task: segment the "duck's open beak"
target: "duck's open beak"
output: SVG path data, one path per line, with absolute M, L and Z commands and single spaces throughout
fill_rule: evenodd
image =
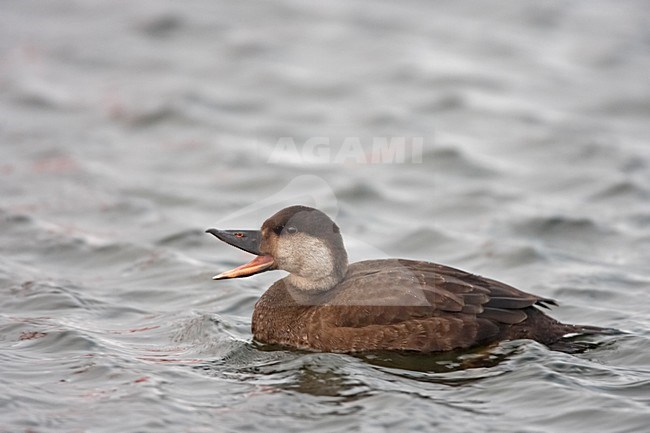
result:
M 245 230 L 227 230 L 209 229 L 205 232 L 212 234 L 219 239 L 235 247 L 247 252 L 258 255 L 257 257 L 248 263 L 217 275 L 212 278 L 216 280 L 224 279 L 245 277 L 260 273 L 270 269 L 274 263 L 273 257 L 266 255 L 261 255 L 260 249 L 261 235 L 261 231 Z
M 257 230 L 222 230 L 211 228 L 206 231 L 224 242 L 249 253 L 257 255 L 261 255 L 259 250 L 261 241 L 261 231 Z
M 257 256 L 251 261 L 245 264 L 219 274 L 212 278 L 215 280 L 246 277 L 266 271 L 275 263 L 271 256 L 265 255 L 263 256 Z

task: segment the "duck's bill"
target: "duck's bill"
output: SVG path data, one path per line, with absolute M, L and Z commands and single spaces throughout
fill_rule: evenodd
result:
M 250 262 L 230 270 L 217 275 L 212 278 L 216 280 L 246 277 L 270 270 L 274 263 L 273 257 L 266 255 L 256 257 Z
M 221 230 L 213 228 L 206 230 L 206 231 L 226 243 L 249 253 L 257 255 L 261 255 L 260 249 L 261 235 L 261 231 L 257 230 Z

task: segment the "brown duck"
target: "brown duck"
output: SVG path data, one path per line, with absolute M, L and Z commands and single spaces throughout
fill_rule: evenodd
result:
M 503 283 L 439 264 L 401 259 L 370 260 L 349 264 L 339 227 L 321 211 L 303 206 L 291 206 L 280 211 L 265 221 L 260 230 L 206 230 L 223 241 L 257 256 L 251 262 L 215 276 L 215 280 L 244 277 L 275 269 L 285 270 L 290 274 L 276 282 L 266 291 L 255 305 L 252 322 L 253 336 L 259 342 L 315 351 L 338 352 L 356 352 L 386 350 L 437 352 L 464 348 L 509 339 L 532 339 L 550 346 L 568 334 L 600 332 L 601 328 L 563 324 L 543 313 L 539 308 L 557 304 L 554 300 L 527 293 Z

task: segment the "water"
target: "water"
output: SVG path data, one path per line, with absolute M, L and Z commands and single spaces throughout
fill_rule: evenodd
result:
M 43 2 L 24 0 L 0 5 L 0 360 L 0 432 L 427 431 L 644 431 L 650 423 L 650 156 L 650 82 L 650 12 L 645 1 L 455 2 L 236 2 L 191 1 L 176 4 L 108 0 Z M 271 350 L 251 342 L 250 319 L 255 300 L 281 273 L 268 273 L 249 279 L 213 283 L 210 276 L 250 258 L 203 233 L 205 228 L 255 228 L 271 213 L 293 202 L 317 206 L 337 219 L 352 258 L 404 257 L 437 261 L 496 278 L 561 303 L 551 314 L 562 321 L 620 328 L 626 335 L 591 339 L 587 350 L 573 355 L 527 341 L 506 342 L 494 348 L 424 357 L 378 354 L 359 357 Z M 364 164 L 357 147 L 336 159 L 347 137 L 360 137 L 367 153 L 371 137 L 423 138 L 422 154 L 413 147 L 405 157 Z M 305 152 L 310 137 L 329 137 L 330 143 Z M 277 145 L 290 136 L 297 149 Z

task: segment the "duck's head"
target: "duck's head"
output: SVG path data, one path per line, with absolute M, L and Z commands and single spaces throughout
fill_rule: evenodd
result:
M 244 277 L 275 269 L 285 270 L 290 273 L 287 281 L 295 288 L 312 291 L 325 291 L 335 286 L 344 278 L 348 267 L 347 255 L 338 226 L 324 213 L 316 209 L 304 206 L 292 206 L 279 211 L 264 222 L 260 230 L 226 230 L 210 229 L 206 231 L 229 244 L 258 256 L 250 262 L 215 276 L 214 280 Z

